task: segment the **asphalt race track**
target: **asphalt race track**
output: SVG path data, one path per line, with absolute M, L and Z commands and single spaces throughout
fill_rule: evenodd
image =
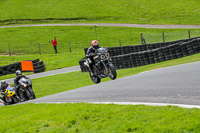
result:
M 200 26 L 198 25 L 160 25 L 144 24 L 130 24 L 120 23 L 122 24 L 118 23 L 119 24 L 113 23 L 78 23 L 74 24 L 34 24 L 18 25 L 14 25 L 4 26 L 0 26 L 0 28 L 4 28 L 21 27 L 31 27 L 48 26 L 106 26 L 123 27 L 129 27 L 146 28 L 156 28 L 163 29 L 161 28 L 168 29 L 200 29 Z
M 70 67 L 59 69 L 53 70 L 45 72 L 39 73 L 34 74 L 26 76 L 29 77 L 31 79 L 39 78 L 49 76 L 60 74 L 72 72 L 76 71 L 80 71 L 80 66 L 72 66 L 74 67 Z M 13 83 L 14 83 L 14 78 L 10 78 L 12 79 L 6 79 L 6 82 L 10 84 Z
M 130 102 L 139 103 L 149 103 L 156 104 L 154 103 L 171 104 L 175 104 L 192 105 L 196 106 L 200 105 L 200 62 L 196 62 L 192 63 L 184 64 L 181 65 L 158 69 L 149 71 L 119 79 L 89 86 L 76 89 L 56 94 L 36 99 L 28 102 L 35 103 L 51 103 L 78 102 L 101 103 L 115 103 L 113 102 L 122 103 L 132 103 Z

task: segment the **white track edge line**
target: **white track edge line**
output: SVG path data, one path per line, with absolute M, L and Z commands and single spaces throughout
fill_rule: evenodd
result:
M 36 77 L 30 79 L 33 79 L 45 77 L 57 75 L 62 74 L 73 72 L 79 71 L 81 70 L 70 70 L 72 71 L 63 72 L 59 72 L 47 75 L 46 75 L 43 76 L 43 75 Z M 28 75 L 27 76 L 28 78 Z
M 196 108 L 200 109 L 200 106 L 199 105 L 195 105 L 179 104 L 163 103 L 153 103 L 137 102 L 42 102 L 40 103 L 34 103 L 37 104 L 45 104 L 43 103 L 50 104 L 56 104 L 71 103 L 84 103 L 99 104 L 110 104 L 125 105 L 140 105 L 155 106 L 175 106 L 183 108 Z

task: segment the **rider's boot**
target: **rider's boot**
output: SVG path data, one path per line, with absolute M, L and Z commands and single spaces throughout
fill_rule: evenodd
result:
M 19 90 L 16 86 L 15 91 L 16 89 L 16 94 L 19 99 L 20 103 L 21 102 L 25 101 L 24 98 L 21 97 L 19 93 Z

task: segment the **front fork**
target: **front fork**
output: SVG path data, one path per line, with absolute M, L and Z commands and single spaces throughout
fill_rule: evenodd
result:
M 110 73 L 108 69 L 108 67 L 107 67 L 110 62 L 109 60 L 105 61 L 102 61 L 102 63 L 105 69 L 104 72 L 107 76 L 109 73 Z

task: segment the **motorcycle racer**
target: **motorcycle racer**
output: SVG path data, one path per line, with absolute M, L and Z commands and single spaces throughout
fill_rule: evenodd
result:
M 15 103 L 20 102 L 20 100 L 19 96 L 17 96 L 13 88 L 4 80 L 2 81 L 1 82 L 1 88 L 0 86 L 1 95 L 0 96 L 2 97 L 0 97 L 4 105 L 8 105 L 14 102 Z
M 98 49 L 102 47 L 99 46 L 99 42 L 97 40 L 93 40 L 91 43 L 91 47 L 89 47 L 87 51 L 86 56 L 87 59 L 92 72 L 93 74 L 93 66 L 94 62 L 92 57 L 96 51 Z
M 16 73 L 16 77 L 14 79 L 14 85 L 17 95 L 23 100 L 20 96 L 19 93 L 20 84 L 19 81 L 22 77 L 27 78 L 27 77 L 21 74 L 23 73 L 19 70 L 17 70 Z
M 4 80 L 2 81 L 1 82 L 1 88 L 0 86 L 1 94 L 1 98 L 3 102 L 6 102 L 5 97 L 5 93 L 4 93 L 6 89 L 8 86 L 7 82 Z
M 5 92 L 6 90 L 13 91 L 13 88 L 4 80 L 2 81 L 1 82 L 1 88 L 0 86 L 1 93 L 1 97 L 2 101 L 6 103 L 5 96 Z M 16 95 L 17 99 L 19 99 L 18 95 L 17 97 Z

